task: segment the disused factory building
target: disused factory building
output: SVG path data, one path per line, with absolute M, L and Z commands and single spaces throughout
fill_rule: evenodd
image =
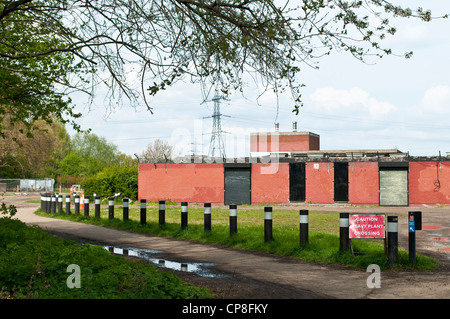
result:
M 144 198 L 148 201 L 169 200 L 176 202 L 187 201 L 193 203 L 237 204 L 286 203 L 298 202 L 328 204 L 335 203 L 346 203 L 358 205 L 403 206 L 428 205 L 450 205 L 450 157 L 445 156 L 423 157 L 413 157 L 396 149 L 362 150 L 320 150 L 320 136 L 310 132 L 297 132 L 294 125 L 293 132 L 282 132 L 252 133 L 250 137 L 250 157 L 234 159 L 215 159 L 203 157 L 186 157 L 174 163 L 139 163 L 138 192 L 139 199 Z

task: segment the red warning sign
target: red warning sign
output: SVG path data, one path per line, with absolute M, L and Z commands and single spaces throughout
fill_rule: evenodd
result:
M 350 238 L 385 238 L 385 214 L 377 214 L 373 215 L 365 214 L 350 214 L 349 219 L 349 232 Z

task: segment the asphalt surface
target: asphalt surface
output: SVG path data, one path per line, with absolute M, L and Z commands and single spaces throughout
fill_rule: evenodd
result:
M 82 239 L 87 242 L 102 243 L 117 247 L 132 247 L 164 251 L 180 260 L 214 263 L 217 271 L 265 283 L 270 286 L 283 287 L 290 290 L 294 298 L 328 298 L 351 299 L 369 298 L 380 299 L 450 299 L 449 266 L 450 260 L 449 243 L 450 233 L 450 207 L 422 208 L 424 230 L 417 234 L 417 252 L 438 258 L 441 262 L 441 267 L 435 271 L 398 271 L 388 270 L 381 272 L 380 288 L 369 288 L 367 282 L 370 273 L 364 270 L 354 270 L 343 267 L 309 263 L 296 260 L 271 256 L 267 254 L 248 253 L 232 249 L 140 234 L 63 220 L 38 216 L 33 213 L 40 205 L 25 203 L 32 198 L 28 196 L 4 196 L 5 203 L 13 202 L 18 209 L 17 218 L 30 225 L 36 225 L 52 233 Z M 405 217 L 411 208 L 379 208 L 335 207 L 315 205 L 307 208 L 314 210 L 338 210 L 352 212 L 388 212 Z M 399 218 L 399 245 L 407 249 L 407 218 Z

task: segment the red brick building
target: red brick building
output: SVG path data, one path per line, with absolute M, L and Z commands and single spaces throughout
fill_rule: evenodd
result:
M 203 203 L 208 202 L 219 204 L 243 204 L 305 202 L 310 203 L 328 203 L 343 202 L 359 205 L 401 206 L 416 205 L 450 205 L 450 157 L 411 157 L 397 150 L 342 150 L 324 151 L 319 149 L 319 135 L 307 132 L 293 132 L 252 133 L 250 140 L 252 157 L 236 159 L 217 160 L 213 163 L 206 163 L 212 159 L 187 158 L 189 163 L 140 163 L 139 168 L 139 198 L 144 198 L 149 201 L 168 200 L 179 202 L 183 201 Z

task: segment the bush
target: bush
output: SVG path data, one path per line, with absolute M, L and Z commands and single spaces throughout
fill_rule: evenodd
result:
M 85 195 L 93 196 L 94 193 L 102 198 L 114 196 L 116 193 L 120 193 L 120 198 L 129 198 L 136 201 L 138 194 L 138 169 L 137 165 L 130 166 L 122 165 L 123 166 L 114 165 L 108 167 L 91 177 L 84 179 L 81 185 L 85 192 Z

